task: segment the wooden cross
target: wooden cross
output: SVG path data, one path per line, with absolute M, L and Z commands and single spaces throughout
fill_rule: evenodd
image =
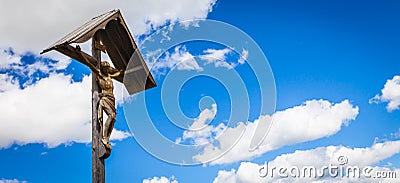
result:
M 125 72 L 114 79 L 124 84 L 129 94 L 133 94 L 157 86 L 137 47 L 119 10 L 113 10 L 92 19 L 83 25 L 41 52 L 42 54 L 52 50 L 55 50 L 65 55 L 90 67 L 92 71 L 100 69 L 101 51 L 107 53 L 111 60 L 116 70 L 125 70 Z M 99 122 L 98 111 L 100 97 L 99 94 L 103 93 L 99 85 L 96 72 L 92 72 L 92 183 L 105 183 L 105 167 L 104 160 L 110 156 L 111 148 L 106 146 L 102 141 L 103 135 L 103 131 L 102 126 Z M 90 39 L 92 40 L 92 56 L 86 53 L 82 52 L 79 48 L 71 46 L 72 43 L 83 43 Z

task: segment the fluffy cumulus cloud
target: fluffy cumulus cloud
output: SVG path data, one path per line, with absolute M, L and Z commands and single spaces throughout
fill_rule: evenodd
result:
M 143 183 L 178 183 L 178 182 L 174 177 L 173 175 L 171 178 L 167 178 L 163 176 L 161 177 L 155 177 L 147 179 L 145 179 L 144 178 Z
M 332 135 L 340 131 L 341 127 L 348 125 L 349 121 L 354 120 L 358 114 L 358 107 L 351 105 L 347 99 L 337 104 L 324 100 L 310 100 L 301 105 L 277 112 L 272 115 L 261 116 L 253 122 L 249 122 L 245 123 L 241 122 L 235 127 L 226 127 L 220 136 L 216 139 L 217 145 L 211 144 L 207 145 L 202 152 L 193 158 L 199 162 L 206 162 L 214 157 L 224 152 L 227 152 L 218 159 L 210 162 L 210 164 L 225 164 L 253 158 L 261 155 L 267 152 L 284 146 L 308 141 Z M 267 128 L 271 122 L 271 119 L 273 119 L 272 127 L 261 145 L 255 151 L 249 151 L 250 143 L 254 135 L 258 136 L 263 134 L 254 134 L 258 125 Z M 244 131 L 242 136 L 232 149 L 228 150 L 234 141 L 231 137 L 238 137 Z
M 375 103 L 388 102 L 386 108 L 389 112 L 400 109 L 400 76 L 396 75 L 391 79 L 386 82 L 383 89 L 381 90 L 381 94 L 377 94 L 374 98 L 370 99 L 369 103 Z
M 169 22 L 198 18 L 206 18 L 209 12 L 211 12 L 216 0 L 172 0 L 168 1 L 156 0 L 117 0 L 119 1 L 107 0 L 86 1 L 74 0 L 67 1 L 59 0 L 51 0 L 53 1 L 42 0 L 30 1 L 26 0 L 22 3 L 19 1 L 0 0 L 1 5 L 0 10 L 0 15 L 1 19 L 0 24 L 0 48 L 5 49 L 11 47 L 20 52 L 30 51 L 37 53 L 79 26 L 93 17 L 114 9 L 120 9 L 130 29 L 134 35 L 139 35 L 147 33 L 154 28 L 165 24 Z
M 14 143 L 18 144 L 37 143 L 44 143 L 49 147 L 54 147 L 64 143 L 67 144 L 72 142 L 87 143 L 91 141 L 91 104 L 90 100 L 91 96 L 91 76 L 85 76 L 81 82 L 73 82 L 70 75 L 52 73 L 50 76 L 42 79 L 33 84 L 21 89 L 17 80 L 13 79 L 9 75 L 3 74 L 0 78 L 1 87 L 0 92 L 0 100 L 4 103 L 0 107 L 2 114 L 0 117 L 0 124 L 2 127 L 0 130 L 0 148 L 8 147 Z M 117 140 L 121 140 L 129 136 L 129 133 L 116 130 L 113 133 L 113 139 Z
M 370 175 L 374 176 L 382 172 L 395 171 L 399 176 L 400 170 L 388 167 L 382 167 L 376 166 L 376 164 L 396 154 L 400 153 L 400 141 L 386 141 L 388 142 L 375 144 L 370 147 L 362 148 L 352 148 L 341 146 L 333 146 L 321 147 L 309 150 L 299 150 L 289 154 L 285 154 L 278 156 L 270 162 L 262 164 L 258 164 L 250 162 L 242 162 L 237 170 L 220 170 L 213 183 L 238 182 L 245 183 L 250 182 L 254 183 L 275 182 L 397 182 L 396 178 L 369 178 L 363 175 L 361 170 L 360 179 L 356 171 L 350 171 L 349 178 L 339 176 L 335 177 L 335 173 L 329 174 L 329 170 L 322 171 L 322 168 L 332 165 L 331 167 L 340 166 L 345 168 L 343 172 L 346 176 L 346 167 L 358 167 L 361 169 L 365 167 L 371 168 Z M 309 169 L 304 173 L 307 168 L 316 168 L 309 178 Z M 287 169 L 284 173 L 277 173 L 278 169 Z M 339 160 L 342 156 L 347 161 Z

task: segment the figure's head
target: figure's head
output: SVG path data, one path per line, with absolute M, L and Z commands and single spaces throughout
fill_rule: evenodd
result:
M 102 61 L 100 64 L 100 68 L 102 72 L 107 73 L 110 69 L 110 64 L 106 61 Z

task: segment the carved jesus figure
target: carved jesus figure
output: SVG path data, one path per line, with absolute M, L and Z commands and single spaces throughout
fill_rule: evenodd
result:
M 99 122 L 103 133 L 103 137 L 100 141 L 109 149 L 111 149 L 111 145 L 109 141 L 114 125 L 116 121 L 116 117 L 115 98 L 113 92 L 114 87 L 112 78 L 113 79 L 119 76 L 124 73 L 124 70 L 118 70 L 110 66 L 110 64 L 106 61 L 102 61 L 100 64 L 100 70 L 96 67 L 88 60 L 84 56 L 83 57 L 79 46 L 77 46 L 76 51 L 81 55 L 83 59 L 85 59 L 89 67 L 97 76 L 97 81 L 102 91 L 99 95 L 98 95 L 100 99 L 98 105 L 98 109 L 97 113 Z M 103 110 L 108 116 L 103 129 Z
M 114 87 L 112 79 L 120 76 L 123 72 L 123 70 L 115 72 L 112 72 L 117 69 L 111 67 L 109 63 L 105 61 L 101 61 L 100 68 L 94 71 L 97 75 L 97 80 L 102 91 L 99 95 L 100 99 L 98 105 L 98 119 L 101 126 L 103 130 L 103 137 L 100 141 L 110 149 L 112 148 L 109 141 L 116 119 L 115 98 L 113 92 Z M 103 129 L 103 112 L 104 110 L 108 117 L 105 123 Z

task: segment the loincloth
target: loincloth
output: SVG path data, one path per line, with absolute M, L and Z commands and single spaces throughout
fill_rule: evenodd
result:
M 102 103 L 104 108 L 113 110 L 114 114 L 116 112 L 115 103 L 115 97 L 109 94 L 100 93 L 99 96 L 100 97 L 99 104 Z M 104 102 L 101 102 L 102 101 Z

